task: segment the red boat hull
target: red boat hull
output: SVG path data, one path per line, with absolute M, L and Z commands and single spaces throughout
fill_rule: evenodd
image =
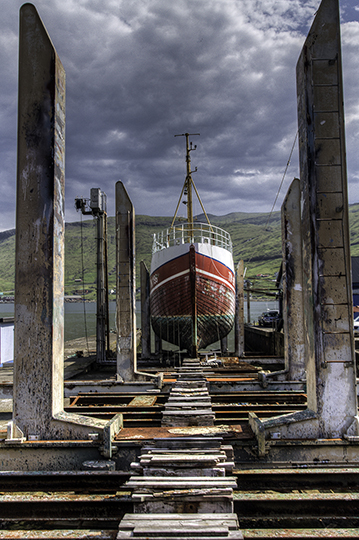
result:
M 197 348 L 204 348 L 227 335 L 233 326 L 235 313 L 235 283 L 233 269 L 219 260 L 201 252 L 201 246 L 197 244 L 186 252 L 172 258 L 153 270 L 151 276 L 151 294 L 150 298 L 152 326 L 156 334 L 163 339 L 184 349 L 190 350 L 193 345 L 193 327 L 195 319 L 197 340 Z M 217 249 L 216 255 L 222 252 Z

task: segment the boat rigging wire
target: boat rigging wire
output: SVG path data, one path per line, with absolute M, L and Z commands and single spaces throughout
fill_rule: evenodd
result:
M 298 131 L 296 131 L 295 137 L 287 163 L 285 169 L 280 185 L 275 198 L 272 208 L 270 212 L 266 223 L 265 230 L 267 230 L 267 227 L 275 206 L 280 192 L 289 166 L 291 161 L 292 156 L 296 142 L 298 134 Z
M 270 232 L 270 229 L 267 229 L 269 221 L 273 212 L 275 206 L 285 178 L 289 167 L 294 149 L 297 139 L 298 135 L 298 131 L 296 131 L 295 137 L 285 169 L 278 189 L 273 205 L 267 219 L 264 229 L 263 233 L 260 235 L 251 239 L 252 241 L 256 241 L 258 244 L 258 240 L 263 236 L 264 237 L 266 232 Z M 246 264 L 248 265 L 251 261 L 253 257 L 252 255 L 250 258 L 246 260 Z
M 86 342 L 87 350 L 87 354 L 89 357 L 89 350 L 88 335 L 87 326 L 86 309 L 85 294 L 84 273 L 84 256 L 83 235 L 83 224 L 82 211 L 81 214 L 81 224 L 80 228 L 81 246 L 81 267 L 82 265 L 81 273 L 82 279 L 83 299 L 84 321 L 84 326 Z

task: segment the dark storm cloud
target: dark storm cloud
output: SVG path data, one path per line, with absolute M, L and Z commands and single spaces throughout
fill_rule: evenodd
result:
M 199 148 L 192 154 L 193 166 L 199 166 L 194 178 L 208 212 L 222 214 L 238 211 L 267 211 L 271 208 L 293 144 L 296 128 L 295 66 L 319 0 L 220 0 L 205 0 L 168 2 L 164 0 L 134 0 L 130 2 L 114 0 L 39 0 L 36 5 L 66 70 L 67 76 L 66 185 L 66 220 L 71 221 L 79 217 L 73 209 L 74 196 L 89 196 L 90 187 L 101 187 L 109 196 L 109 214 L 114 215 L 114 184 L 119 178 L 124 182 L 135 206 L 137 214 L 171 215 L 175 208 L 185 173 L 184 140 L 173 136 L 187 131 L 202 134 L 192 140 Z M 17 19 L 20 2 L 13 1 L 2 6 L 0 41 L 1 88 L 0 95 L 1 208 L 0 229 L 14 226 L 15 172 L 16 154 Z M 359 129 L 358 80 L 359 13 L 353 8 L 354 0 L 341 4 L 344 77 L 346 100 L 347 143 L 351 202 L 358 200 L 356 142 Z M 295 149 L 284 187 L 298 174 L 298 157 Z

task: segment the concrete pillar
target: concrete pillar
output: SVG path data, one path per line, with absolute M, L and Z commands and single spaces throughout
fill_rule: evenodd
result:
M 235 327 L 235 355 L 241 358 L 244 354 L 244 264 L 243 260 L 240 260 L 237 266 L 236 285 L 236 304 Z
M 294 179 L 289 189 L 282 205 L 282 243 L 283 265 L 283 311 L 285 367 L 288 371 L 288 380 L 301 380 L 305 378 L 304 326 L 303 294 L 302 271 L 303 273 L 301 222 L 301 196 L 299 179 Z
M 136 305 L 135 307 L 136 293 L 135 262 L 135 213 L 133 205 L 122 182 L 118 181 L 116 185 L 116 247 L 117 258 L 116 262 L 117 268 L 117 292 L 116 296 L 117 308 L 117 375 L 120 380 L 129 381 L 133 381 L 137 370 L 136 341 Z
M 26 3 L 20 10 L 19 81 L 18 114 L 17 210 L 16 219 L 15 328 L 14 401 L 14 418 L 19 428 L 33 435 L 46 433 L 53 414 L 63 409 L 64 308 L 63 303 L 64 271 L 64 193 L 65 121 L 65 72 L 34 7 Z
M 65 72 L 34 5 L 24 4 L 20 11 L 19 72 L 18 135 L 16 241 L 14 375 L 13 402 L 13 420 L 8 430 L 8 438 L 57 439 L 86 438 L 88 433 L 96 431 L 102 433 L 107 423 L 63 412 L 64 303 L 64 193 L 65 121 Z
M 148 270 L 143 260 L 140 264 L 141 280 L 141 332 L 142 354 L 142 358 L 149 358 L 151 355 L 151 344 L 150 321 L 150 278 Z
M 349 236 L 342 75 L 339 12 L 338 0 L 323 0 L 318 10 L 297 64 L 298 121 L 300 164 L 300 180 L 302 196 L 303 286 L 304 326 L 308 405 L 308 410 L 261 422 L 251 413 L 250 425 L 259 438 L 280 431 L 282 438 L 310 438 L 331 439 L 345 437 L 358 439 L 358 426 L 351 281 L 351 266 Z
M 319 421 L 319 437 L 334 438 L 343 436 L 351 426 L 353 432 L 357 432 L 357 408 L 355 358 L 354 352 L 350 246 L 349 235 L 342 74 L 339 11 L 338 0 L 323 0 L 317 14 L 297 64 L 298 119 L 302 200 L 303 268 L 305 323 L 305 353 L 308 360 L 307 373 L 308 407 L 317 413 Z

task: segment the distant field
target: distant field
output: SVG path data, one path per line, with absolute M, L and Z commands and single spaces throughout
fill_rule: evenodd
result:
M 280 212 L 274 212 L 267 225 L 268 214 L 260 213 L 233 213 L 223 216 L 209 216 L 212 223 L 228 231 L 232 238 L 235 265 L 243 258 L 247 270 L 246 277 L 251 280 L 255 287 L 273 287 L 273 281 L 281 263 L 281 227 Z M 94 297 L 96 280 L 96 222 L 92 219 L 81 222 L 67 223 L 65 231 L 65 294 L 82 293 L 82 284 L 78 281 L 84 277 L 85 289 L 90 291 L 90 296 Z M 136 253 L 137 283 L 139 287 L 139 265 L 142 259 L 150 269 L 152 241 L 153 234 L 171 225 L 171 217 L 155 217 L 140 215 L 136 217 Z M 0 232 L 0 291 L 11 291 L 14 287 L 14 276 L 15 230 Z M 111 216 L 108 220 L 108 250 L 109 288 L 115 288 L 115 267 L 115 218 Z M 349 206 L 351 246 L 351 255 L 359 256 L 359 203 Z M 257 277 L 262 274 L 269 275 L 265 278 Z

